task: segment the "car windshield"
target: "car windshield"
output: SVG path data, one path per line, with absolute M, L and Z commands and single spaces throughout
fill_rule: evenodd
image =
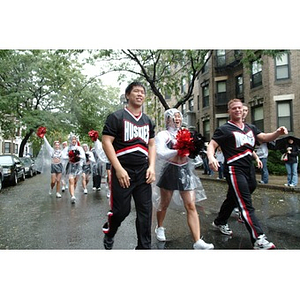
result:
M 10 164 L 12 163 L 12 158 L 9 156 L 0 156 L 0 163 L 1 165 Z
M 20 160 L 24 163 L 30 164 L 31 162 L 32 161 L 28 158 L 20 158 Z

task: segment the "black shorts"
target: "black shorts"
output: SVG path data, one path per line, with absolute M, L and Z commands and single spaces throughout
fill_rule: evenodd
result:
M 169 163 L 167 163 L 162 169 L 157 185 L 158 187 L 163 188 L 167 190 L 176 190 L 183 191 L 194 190 L 197 186 L 193 177 L 194 175 L 189 168 L 189 164 L 179 166 Z
M 88 165 L 83 165 L 82 169 L 82 173 L 84 173 L 88 175 L 92 174 L 91 173 L 91 165 L 90 164 Z
M 51 164 L 51 174 L 53 174 L 62 173 L 63 169 L 62 163 L 57 163 L 59 164 Z

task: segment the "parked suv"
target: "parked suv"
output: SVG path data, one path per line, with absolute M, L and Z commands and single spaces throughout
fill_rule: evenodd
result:
M 25 169 L 24 165 L 18 157 L 14 155 L 8 155 L 0 155 L 0 165 L 2 166 L 4 175 L 4 182 L 12 185 L 16 185 L 18 182 L 18 180 L 25 180 Z

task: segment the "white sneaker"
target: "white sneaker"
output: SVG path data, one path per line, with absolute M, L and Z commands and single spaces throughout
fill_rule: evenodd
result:
M 256 250 L 267 250 L 276 248 L 274 244 L 271 242 L 267 241 L 265 234 L 263 234 L 259 236 L 255 242 L 253 248 Z
M 96 191 L 101 191 L 101 187 L 100 187 L 96 189 L 98 190 Z
M 60 193 L 57 192 L 56 194 L 56 198 L 61 198 L 62 197 Z
M 87 194 L 88 193 L 87 189 L 84 189 L 84 194 Z
M 156 227 L 155 230 L 156 235 L 157 239 L 157 240 L 162 242 L 166 241 L 165 232 L 165 228 L 163 227 Z
M 200 239 L 195 243 L 193 244 L 193 248 L 196 250 L 209 250 L 214 249 L 214 245 L 210 243 L 206 243 L 204 240 Z
M 218 228 L 222 234 L 228 235 L 232 235 L 232 231 L 229 227 L 228 224 L 222 225 L 216 225 L 213 221 L 212 225 L 214 228 Z
M 74 204 L 75 204 L 76 198 L 77 197 L 73 196 L 71 198 L 71 203 Z
M 62 186 L 62 192 L 65 192 L 65 186 Z
M 95 191 L 96 191 L 96 187 L 93 187 L 92 190 Z
M 239 209 L 236 207 L 234 209 L 235 214 L 239 215 L 240 213 Z

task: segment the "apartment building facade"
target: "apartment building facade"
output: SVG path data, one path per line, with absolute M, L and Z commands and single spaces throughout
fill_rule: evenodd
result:
M 273 58 L 268 56 L 262 57 L 262 64 L 257 61 L 252 62 L 248 68 L 241 63 L 241 51 L 235 50 L 215 50 L 196 82 L 193 97 L 182 108 L 189 127 L 194 127 L 205 136 L 206 140 L 210 140 L 215 129 L 226 122 L 228 118 L 227 109 L 227 104 L 230 99 L 235 98 L 241 99 L 249 108 L 249 113 L 246 121 L 254 124 L 261 130 L 265 132 L 270 132 L 283 125 L 287 127 L 291 135 L 300 136 L 300 50 L 291 50 L 287 53 L 283 54 L 280 58 Z

